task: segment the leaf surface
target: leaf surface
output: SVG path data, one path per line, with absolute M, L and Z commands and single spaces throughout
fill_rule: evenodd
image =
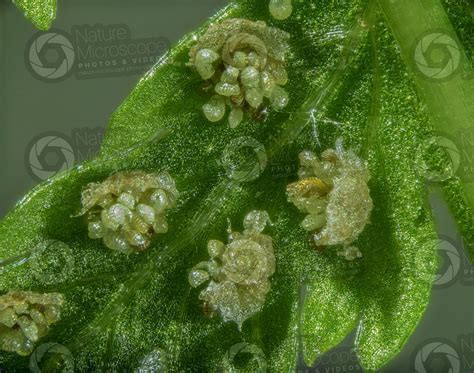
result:
M 24 14 L 27 19 L 32 22 L 35 27 L 42 30 L 48 30 L 56 17 L 57 5 L 57 0 L 13 0 L 13 2 Z
M 231 17 L 261 20 L 291 33 L 291 57 L 288 64 L 290 104 L 283 112 L 271 111 L 263 123 L 249 117 L 235 130 L 223 123 L 209 124 L 200 111 L 207 98 L 198 75 L 186 66 L 188 51 L 194 36 L 203 32 L 206 26 L 189 35 L 140 81 L 137 87 L 114 114 L 99 158 L 84 164 L 37 187 L 0 223 L 0 255 L 4 260 L 0 283 L 1 290 L 18 289 L 62 292 L 67 299 L 62 319 L 41 342 L 53 341 L 70 349 L 77 369 L 157 369 L 164 364 L 170 371 L 217 371 L 233 369 L 294 371 L 300 346 L 308 363 L 337 344 L 358 325 L 356 347 L 364 367 L 378 370 L 399 351 L 416 326 L 429 302 L 431 282 L 437 267 L 436 232 L 426 199 L 425 178 L 416 159 L 420 144 L 430 136 L 433 128 L 424 104 L 400 56 L 398 46 L 375 3 L 363 1 L 344 2 L 316 1 L 295 2 L 293 15 L 284 22 L 271 19 L 266 1 L 244 0 L 231 5 L 209 22 Z M 369 162 L 371 174 L 370 189 L 375 206 L 370 223 L 356 243 L 365 257 L 349 263 L 337 256 L 334 249 L 316 251 L 300 224 L 303 217 L 286 199 L 285 186 L 297 178 L 298 153 L 307 148 L 316 152 L 332 147 L 339 136 Z M 203 317 L 198 298 L 199 290 L 189 288 L 187 274 L 196 263 L 207 259 L 206 244 L 209 239 L 226 240 L 228 218 L 235 230 L 241 230 L 244 215 L 254 209 L 267 210 L 274 224 L 265 232 L 273 237 L 277 268 L 264 309 L 245 323 L 241 333 L 234 324 Z M 182 194 L 178 206 L 169 215 L 170 232 L 155 238 L 148 252 L 127 256 L 108 250 L 101 242 L 88 239 L 84 219 L 72 216 L 80 210 L 80 189 L 89 182 L 102 180 L 115 171 L 138 169 L 146 171 L 169 170 Z M 264 171 L 251 181 L 244 182 L 229 178 L 222 154 L 240 154 L 250 138 L 263 144 L 268 160 Z M 28 365 L 28 359 L 1 352 L 0 365 L 20 370 Z M 54 370 L 56 355 L 42 361 L 46 370 Z M 460 220 L 470 218 L 468 208 L 457 213 Z M 44 251 L 38 250 L 49 240 L 59 240 Z M 464 198 L 460 190 L 452 191 L 457 200 Z M 233 165 L 249 170 L 246 162 Z

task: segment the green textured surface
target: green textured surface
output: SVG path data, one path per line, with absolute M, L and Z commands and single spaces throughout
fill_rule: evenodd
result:
M 207 98 L 198 75 L 184 66 L 192 35 L 188 36 L 157 67 L 148 73 L 114 115 L 99 158 L 37 187 L 0 223 L 0 257 L 9 259 L 0 278 L 1 292 L 14 289 L 63 292 L 67 302 L 63 318 L 42 342 L 55 341 L 70 349 L 77 369 L 138 369 L 143 358 L 156 349 L 165 354 L 170 371 L 219 371 L 235 343 L 246 342 L 257 346 L 264 354 L 269 371 L 294 371 L 300 341 L 308 364 L 319 354 L 334 346 L 358 325 L 357 349 L 363 366 L 376 370 L 397 354 L 416 326 L 429 301 L 430 283 L 437 265 L 436 247 L 431 244 L 436 235 L 431 215 L 425 203 L 425 186 L 414 157 L 421 142 L 431 134 L 430 118 L 399 55 L 397 44 L 374 4 L 366 8 L 365 1 L 337 3 L 329 0 L 296 2 L 293 15 L 284 23 L 270 19 L 266 1 L 244 0 L 218 16 L 263 19 L 291 33 L 292 54 L 288 64 L 290 103 L 285 113 L 272 112 L 263 124 L 248 118 L 236 129 L 230 130 L 225 122 L 209 124 L 199 110 Z M 338 136 L 368 160 L 372 176 L 370 187 L 375 206 L 370 224 L 357 242 L 365 258 L 349 263 L 336 256 L 335 250 L 315 251 L 306 232 L 298 225 L 304 216 L 286 202 L 285 187 L 297 178 L 297 154 L 305 148 L 318 152 L 332 146 Z M 207 258 L 206 243 L 209 238 L 225 240 L 228 217 L 239 231 L 242 219 L 251 209 L 267 209 L 274 224 L 264 232 L 273 237 L 277 268 L 264 310 L 245 323 L 241 334 L 235 324 L 204 318 L 198 302 L 199 290 L 190 289 L 186 274 L 193 265 Z M 88 240 L 83 218 L 71 218 L 79 209 L 81 187 L 91 181 L 104 180 L 113 170 L 168 170 L 175 178 L 182 197 L 177 208 L 169 214 L 170 233 L 157 237 L 146 254 L 126 256 L 106 249 L 100 241 Z M 228 179 L 219 159 L 230 140 L 249 135 L 264 144 L 270 161 L 265 171 L 256 181 L 239 184 Z M 9 353 L 0 353 L 0 365 L 8 370 L 24 370 L 29 360 Z M 39 241 L 57 239 L 67 243 L 34 259 L 29 253 Z M 255 366 L 238 356 L 238 365 L 255 372 Z M 471 221 L 467 209 L 456 211 L 459 220 Z M 453 189 L 451 201 L 462 201 L 460 193 Z M 54 359 L 44 362 L 46 369 L 54 369 Z M 306 296 L 299 294 L 302 282 L 307 290 Z
M 50 28 L 53 21 L 56 17 L 57 5 L 57 0 L 13 0 L 13 3 L 24 13 L 25 17 L 29 20 L 39 29 L 43 30 L 47 30 Z
M 397 1 L 396 4 L 385 0 L 378 0 L 385 15 L 399 44 L 403 58 L 412 73 L 412 77 L 425 104 L 430 117 L 438 133 L 447 138 L 459 136 L 459 131 L 472 131 L 474 115 L 474 106 L 471 101 L 474 96 L 474 70 L 472 64 L 474 19 L 473 18 L 473 6 L 466 0 L 462 1 L 446 0 L 426 0 L 415 2 L 408 0 Z M 454 64 L 456 70 L 444 79 L 428 79 L 418 71 L 414 54 L 414 43 L 427 34 L 436 32 L 452 37 L 454 48 L 458 49 L 461 55 L 460 64 Z M 460 165 L 470 167 L 465 176 L 449 179 L 441 185 L 447 200 L 466 239 L 466 243 L 472 257 L 474 257 L 474 228 L 472 222 L 472 215 L 467 212 L 474 210 L 474 183 L 472 179 L 472 166 L 468 164 Z M 459 151 L 469 154 L 472 143 L 467 142 Z M 470 159 L 465 159 L 465 163 L 472 163 Z
M 474 227 L 472 215 L 472 207 L 474 203 L 474 180 L 472 180 L 472 165 L 467 165 L 471 172 L 470 178 L 466 180 L 460 178 L 450 179 L 445 181 L 442 186 L 443 191 L 446 199 L 465 239 L 466 247 L 469 251 L 471 256 L 471 260 L 474 260 Z M 465 50 L 466 56 L 474 56 L 474 3 L 467 1 L 443 0 L 444 8 L 458 38 Z M 461 72 L 462 76 L 467 79 L 466 84 L 473 93 L 474 90 L 474 70 L 467 59 L 463 72 Z M 461 122 L 460 125 L 455 124 L 455 128 L 464 130 L 468 133 L 474 130 L 472 117 L 470 122 Z M 472 144 L 466 143 L 471 145 L 471 149 L 467 149 L 467 154 L 471 154 L 472 150 Z M 472 103 L 467 101 L 472 114 Z M 458 99 L 455 95 L 449 99 Z M 464 198 L 460 198 L 459 195 L 464 195 Z M 472 97 L 472 93 L 466 97 Z

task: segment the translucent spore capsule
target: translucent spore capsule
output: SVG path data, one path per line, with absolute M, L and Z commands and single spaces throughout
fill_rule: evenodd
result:
M 63 296 L 58 293 L 41 294 L 28 291 L 11 291 L 0 297 L 0 349 L 5 351 L 14 352 L 20 355 L 25 356 L 31 354 L 37 341 L 48 333 L 50 326 L 60 320 L 61 307 L 64 302 Z
M 82 192 L 82 202 L 83 208 L 80 215 L 86 214 L 89 221 L 88 225 L 89 237 L 94 239 L 103 238 L 104 243 L 108 248 L 128 254 L 145 250 L 150 244 L 152 235 L 156 233 L 166 233 L 168 228 L 165 215 L 167 210 L 174 207 L 179 195 L 173 179 L 167 172 L 160 174 L 136 171 L 120 173 L 113 175 L 101 183 L 92 183 L 87 185 Z
M 312 232 L 314 241 L 317 246 L 344 245 L 340 255 L 348 259 L 354 259 L 361 256 L 360 252 L 356 252 L 357 248 L 348 246 L 355 241 L 362 232 L 369 221 L 373 205 L 368 185 L 370 177 L 367 163 L 361 159 L 353 152 L 342 147 L 342 140 L 337 140 L 335 150 L 329 149 L 323 152 L 320 159 L 310 151 L 305 151 L 300 154 L 300 165 L 299 174 L 300 180 L 287 186 L 288 201 L 294 204 L 298 209 L 307 214 L 301 225 L 306 230 Z
M 210 122 L 219 122 L 226 114 L 226 105 L 230 106 L 229 125 L 233 129 L 241 123 L 244 117 L 244 111 L 255 112 L 264 103 L 264 99 L 268 98 L 271 106 L 278 110 L 283 109 L 289 103 L 288 95 L 282 87 L 287 83 L 288 79 L 286 68 L 286 56 L 289 50 L 289 34 L 276 28 L 269 27 L 263 22 L 254 22 L 243 19 L 231 19 L 211 25 L 205 34 L 199 38 L 196 45 L 191 49 L 189 65 L 195 68 L 201 77 L 214 86 L 215 95 L 203 106 L 203 113 Z
M 215 87 L 215 92 L 222 96 L 229 97 L 233 96 L 237 96 L 240 94 L 241 90 L 240 91 L 240 86 L 237 84 L 226 83 L 221 81 L 222 82 L 217 83 Z
M 190 271 L 188 279 L 191 286 L 198 287 L 207 282 L 207 287 L 202 290 L 199 297 L 208 308 L 219 312 L 224 321 L 235 321 L 240 329 L 244 321 L 260 311 L 265 302 L 266 296 L 271 289 L 270 278 L 275 270 L 275 259 L 271 237 L 262 233 L 270 219 L 265 211 L 253 211 L 244 218 L 244 233 L 233 232 L 229 233 L 229 241 L 227 245 L 217 240 L 209 240 L 208 245 L 208 251 L 211 258 L 208 262 L 202 262 L 198 264 Z
M 290 0 L 270 0 L 269 7 L 270 12 L 273 17 L 278 20 L 284 20 L 288 18 L 289 18 L 292 13 L 293 8 L 292 7 L 292 1 Z
M 203 107 L 203 112 L 207 119 L 211 122 L 217 122 L 221 120 L 224 116 L 226 111 L 226 102 L 224 96 L 214 95 Z
M 243 116 L 244 114 L 241 108 L 233 108 L 229 115 L 229 124 L 230 128 L 234 128 L 238 126 L 241 122 L 243 120 Z

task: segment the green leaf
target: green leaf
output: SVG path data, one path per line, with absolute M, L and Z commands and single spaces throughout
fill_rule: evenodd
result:
M 444 6 L 440 0 L 431 0 L 422 4 L 405 0 L 395 4 L 384 1 L 378 1 L 400 46 L 402 55 L 412 75 L 436 130 L 444 138 L 457 138 L 464 131 L 472 131 L 472 121 L 474 117 L 474 107 L 468 98 L 474 96 L 474 72 L 471 59 L 474 43 L 471 32 L 474 25 L 472 15 L 472 6 L 467 2 L 444 1 Z M 474 206 L 474 185 L 472 178 L 472 162 L 469 158 L 471 143 L 458 144 L 462 159 L 461 170 L 453 169 L 459 176 L 455 178 L 444 178 L 440 185 L 465 237 L 472 258 L 474 258 L 474 231 L 472 213 Z M 441 42 L 449 48 L 452 64 L 447 71 L 445 79 L 439 76 L 427 77 L 425 71 L 420 69 L 420 57 L 414 54 L 414 43 L 435 33 L 447 38 Z M 413 35 L 417 35 L 419 40 L 413 40 Z M 431 9 L 429 13 L 423 10 L 427 8 Z M 462 173 L 462 167 L 467 169 Z M 465 151 L 466 157 L 462 156 Z
M 25 17 L 33 23 L 36 28 L 43 30 L 47 30 L 50 28 L 53 21 L 56 17 L 57 5 L 57 0 L 12 0 L 15 5 L 24 13 Z
M 399 48 L 375 2 L 359 1 L 339 3 L 317 0 L 294 2 L 294 13 L 286 22 L 271 19 L 267 1 L 244 0 L 231 5 L 209 22 L 234 17 L 263 20 L 290 33 L 292 53 L 288 66 L 290 103 L 284 112 L 271 111 L 263 123 L 248 116 L 237 129 L 230 129 L 225 122 L 210 124 L 200 110 L 209 97 L 202 91 L 202 80 L 186 64 L 193 37 L 204 31 L 207 25 L 185 38 L 139 82 L 138 86 L 114 114 L 99 158 L 42 184 L 26 196 L 0 224 L 1 290 L 18 289 L 63 293 L 66 299 L 63 317 L 40 343 L 55 342 L 64 345 L 72 354 L 76 370 L 159 368 L 163 363 L 172 371 L 218 371 L 233 368 L 254 371 L 265 366 L 270 371 L 294 371 L 300 346 L 308 363 L 339 342 L 358 325 L 356 347 L 364 367 L 377 370 L 398 353 L 422 316 L 430 297 L 431 281 L 437 268 L 436 231 L 426 199 L 425 176 L 417 161 L 420 145 L 430 137 L 433 129 L 429 113 L 399 54 Z M 286 199 L 286 185 L 297 178 L 298 153 L 306 148 L 318 152 L 333 146 L 338 137 L 369 161 L 374 208 L 371 221 L 357 242 L 365 257 L 349 263 L 338 257 L 333 249 L 315 251 L 300 224 L 303 217 Z M 227 219 L 240 232 L 244 215 L 254 209 L 267 210 L 274 224 L 265 232 L 273 237 L 277 266 L 264 310 L 244 323 L 242 332 L 233 324 L 203 317 L 196 290 L 190 288 L 186 278 L 191 267 L 207 258 L 206 244 L 209 239 L 226 240 Z M 128 256 L 108 250 L 101 242 L 88 239 L 85 220 L 74 216 L 80 209 L 80 189 L 89 182 L 100 181 L 115 171 L 139 169 L 146 171 L 168 170 L 174 177 L 181 194 L 178 206 L 168 214 L 170 232 L 155 238 L 146 253 Z M 238 145 L 246 145 L 249 138 L 264 145 L 269 164 L 256 179 L 245 182 L 229 178 L 222 154 L 239 153 Z M 0 365 L 8 369 L 26 369 L 30 360 L 2 351 Z M 53 370 L 59 356 L 54 354 L 40 362 L 45 370 Z M 458 221 L 472 222 L 468 204 L 463 210 L 456 210 Z M 450 192 L 457 202 L 467 197 L 458 188 Z

